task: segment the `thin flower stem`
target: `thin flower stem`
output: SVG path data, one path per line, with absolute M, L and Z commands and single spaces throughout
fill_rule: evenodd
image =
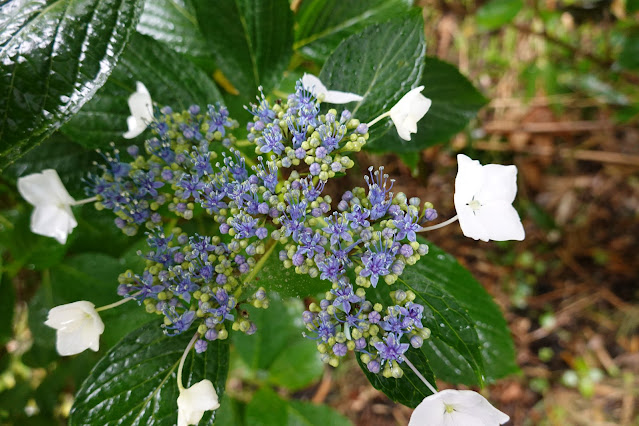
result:
M 416 368 L 404 355 L 403 359 L 406 363 L 413 371 L 426 385 L 433 394 L 439 393 L 438 392 L 430 383 Z
M 74 205 L 73 206 L 81 205 L 97 201 L 97 197 L 93 196 L 95 197 L 92 197 L 76 201 L 75 202 L 70 205 Z
M 141 293 L 139 292 L 136 293 L 131 296 L 133 297 L 128 297 L 113 303 L 95 309 L 97 313 L 98 312 L 114 308 L 123 304 L 131 300 L 135 300 L 135 296 L 139 295 Z
M 367 124 L 367 127 L 371 127 L 378 122 L 383 119 L 389 116 L 390 116 L 390 111 L 387 111 L 376 118 Z
M 419 232 L 435 230 L 446 226 L 458 220 L 458 216 L 456 214 L 455 216 L 451 218 L 444 222 L 431 226 L 422 228 Z
M 197 330 L 193 337 L 187 346 L 182 356 L 178 367 L 177 378 L 177 382 L 178 388 L 180 392 L 184 390 L 184 387 L 182 381 L 182 373 L 185 360 L 188 354 L 199 336 L 199 332 L 198 334 Z

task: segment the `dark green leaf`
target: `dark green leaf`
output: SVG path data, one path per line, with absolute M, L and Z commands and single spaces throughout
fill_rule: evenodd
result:
M 432 393 L 424 383 L 419 378 L 405 363 L 401 365 L 404 374 L 400 379 L 390 378 L 385 378 L 380 374 L 371 373 L 358 357 L 357 360 L 361 368 L 372 385 L 377 389 L 383 392 L 394 401 L 414 408 L 426 397 Z M 422 351 L 410 348 L 405 356 L 427 380 L 435 387 L 435 378 L 427 357 Z
M 13 334 L 13 318 L 15 303 L 15 290 L 12 282 L 6 274 L 2 273 L 0 275 L 0 346 L 5 345 L 11 338 Z
M 272 389 L 264 387 L 256 392 L 247 406 L 246 413 L 246 425 L 259 426 L 286 425 L 288 416 L 287 409 L 288 404 L 277 395 Z
M 103 84 L 116 63 L 131 32 L 137 23 L 142 7 L 142 0 L 86 0 L 80 1 L 60 0 L 34 1 L 11 0 L 0 3 L 0 118 L 0 168 L 5 166 L 38 144 L 77 112 L 84 103 L 88 101 Z
M 287 0 L 218 0 L 214 2 L 207 0 L 193 0 L 198 22 L 212 52 L 217 65 L 226 77 L 244 98 L 251 97 L 261 84 L 267 92 L 276 86 L 288 64 L 292 53 L 293 33 L 293 17 Z
M 265 255 L 264 262 L 260 271 L 254 275 L 254 286 L 261 286 L 270 291 L 275 291 L 282 296 L 287 297 L 305 297 L 324 292 L 330 289 L 331 283 L 327 281 L 318 279 L 320 277 L 312 278 L 306 274 L 297 274 L 293 268 L 284 268 L 282 261 L 279 260 L 279 251 L 283 249 L 283 245 L 277 243 Z
M 395 17 L 405 15 L 411 8 L 413 0 L 304 0 L 296 16 L 296 25 L 294 49 L 308 57 L 323 62 L 345 38 L 360 31 L 369 25 L 382 22 Z
M 523 0 L 491 0 L 477 10 L 476 19 L 479 26 L 485 29 L 490 30 L 496 29 L 510 22 L 517 14 L 523 6 Z
M 367 148 L 376 151 L 409 152 L 421 150 L 435 144 L 447 142 L 454 135 L 465 128 L 470 120 L 474 118 L 481 107 L 488 102 L 467 79 L 459 71 L 455 66 L 436 58 L 426 56 L 421 82 L 425 87 L 422 94 L 432 100 L 431 108 L 427 113 L 418 123 L 418 132 L 412 135 L 412 141 L 403 141 L 394 129 L 390 130 L 384 137 L 367 144 Z M 387 125 L 391 123 L 389 118 Z
M 620 52 L 618 60 L 620 65 L 624 68 L 629 69 L 639 69 L 639 32 L 627 35 L 623 43 L 622 51 Z
M 191 331 L 172 337 L 166 336 L 157 324 L 148 324 L 131 333 L 109 351 L 105 357 L 96 365 L 77 393 L 69 421 L 69 425 L 90 424 L 110 425 L 119 424 L 138 424 L 175 425 L 177 416 L 177 398 L 179 394 L 176 381 L 178 363 L 192 335 Z M 182 378 L 185 388 L 205 379 L 212 381 L 220 399 L 223 394 L 228 371 L 229 355 L 228 341 L 218 341 L 209 342 L 207 351 L 199 355 L 192 350 L 187 357 Z M 209 411 L 204 414 L 203 424 L 210 423 L 214 413 Z
M 135 91 L 136 81 L 141 81 L 148 89 L 154 102 L 160 106 L 169 105 L 176 111 L 188 108 L 192 104 L 206 105 L 222 102 L 222 98 L 213 81 L 202 71 L 178 53 L 167 49 L 164 45 L 147 36 L 136 34 L 132 38 L 127 49 L 108 81 L 90 102 L 85 105 L 79 112 L 62 130 L 77 143 L 87 147 L 106 147 L 111 141 L 123 141 L 122 135 L 127 131 L 126 119 L 130 114 L 127 99 Z
M 84 184 L 81 180 L 87 176 L 87 170 L 93 167 L 92 162 L 101 159 L 97 153 L 73 142 L 61 132 L 56 132 L 52 136 L 17 160 L 3 171 L 3 177 L 8 179 L 15 183 L 19 177 L 34 173 L 38 173 L 45 169 L 56 169 L 63 183 L 71 195 L 77 199 L 84 198 Z
M 324 85 L 331 90 L 345 91 L 361 95 L 365 98 L 348 109 L 362 122 L 369 122 L 389 109 L 406 93 L 420 81 L 423 65 L 423 57 L 425 50 L 423 20 L 419 10 L 404 18 L 391 20 L 385 23 L 372 25 L 343 41 L 326 61 L 319 76 Z M 371 130 L 371 140 L 384 134 L 390 127 L 389 122 L 385 125 L 380 123 Z
M 353 424 L 348 419 L 340 414 L 332 408 L 326 405 L 317 405 L 312 403 L 293 400 L 289 401 L 287 409 L 288 413 L 288 421 L 287 426 L 327 425 L 334 426 L 348 426 Z
M 315 380 L 322 376 L 324 369 L 324 363 L 320 360 L 320 355 L 314 343 L 302 337 L 301 333 L 298 328 L 289 345 L 282 350 L 278 356 L 270 366 L 269 373 L 268 382 L 276 386 L 284 387 L 291 391 L 299 390 L 307 386 Z M 300 316 L 294 318 L 290 318 L 290 322 L 299 322 Z
M 488 383 L 518 371 L 515 359 L 514 347 L 510 331 L 500 309 L 478 281 L 450 255 L 434 245 L 429 243 L 430 252 L 415 265 L 408 267 L 401 278 L 412 286 L 419 287 L 421 282 L 426 282 L 439 287 L 451 295 L 459 305 L 465 309 L 467 314 L 471 319 L 479 339 L 481 355 L 483 359 L 484 377 Z M 436 375 L 440 378 L 452 382 L 461 381 L 462 375 L 458 371 L 445 369 L 441 371 L 434 365 L 435 360 L 429 357 Z
M 231 398 L 226 393 L 220 401 L 220 408 L 216 411 L 215 426 L 242 426 L 246 424 L 243 419 L 244 415 L 245 405 L 239 401 Z
M 250 318 L 257 326 L 256 334 L 250 336 L 240 333 L 233 334 L 233 340 L 238 352 L 246 364 L 256 376 L 264 377 L 274 383 L 285 385 L 299 386 L 301 382 L 308 383 L 322 374 L 322 365 L 313 342 L 303 338 L 302 334 L 304 327 L 301 320 L 304 307 L 300 300 L 294 299 L 283 301 L 279 299 L 276 293 L 269 294 L 270 304 L 268 309 L 247 308 Z M 284 378 L 288 368 L 300 370 L 300 378 Z M 303 352 L 307 357 L 300 357 L 298 351 Z M 263 375 L 267 370 L 272 377 Z M 287 360 L 290 366 L 285 366 Z
M 162 42 L 175 51 L 192 56 L 204 56 L 208 54 L 208 49 L 204 38 L 198 27 L 194 9 L 190 0 L 145 0 L 144 9 L 137 28 L 138 32 L 152 37 L 157 40 Z

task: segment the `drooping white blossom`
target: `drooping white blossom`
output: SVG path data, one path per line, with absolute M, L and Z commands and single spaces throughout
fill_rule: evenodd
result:
M 142 133 L 153 120 L 153 109 L 151 96 L 144 84 L 140 82 L 136 82 L 136 91 L 127 99 L 131 114 L 127 119 L 128 131 L 123 134 L 123 137 L 127 139 L 131 139 L 136 137 Z
M 457 157 L 458 163 L 458 172 L 455 182 L 454 202 L 461 228 L 465 236 L 478 240 L 487 241 L 524 240 L 525 232 L 518 214 L 512 204 L 517 192 L 517 168 L 513 165 L 506 166 L 494 164 L 482 165 L 477 160 L 473 160 L 460 153 Z
M 99 339 L 104 330 L 104 325 L 100 317 L 95 308 L 93 303 L 86 301 L 78 301 L 73 303 L 57 306 L 50 310 L 45 325 L 56 329 L 56 349 L 60 355 L 65 356 L 77 354 L 82 352 L 87 349 L 95 351 L 99 351 Z
M 47 169 L 39 173 L 32 174 L 19 178 L 17 182 L 18 191 L 24 199 L 35 207 L 32 213 L 30 227 L 32 232 L 41 235 L 55 238 L 60 244 L 65 244 L 68 236 L 77 225 L 75 218 L 70 207 L 76 201 L 71 197 L 62 183 L 56 171 L 52 169 Z
M 416 407 L 409 422 L 409 426 L 497 426 L 505 423 L 510 420 L 509 416 L 494 407 L 479 393 L 469 390 L 443 390 L 427 397 Z
M 311 74 L 305 74 L 302 78 L 302 85 L 305 90 L 309 91 L 319 98 L 322 96 L 321 101 L 334 104 L 343 104 L 356 101 L 361 101 L 363 97 L 354 93 L 332 90 L 328 90 L 326 86 L 321 82 L 319 78 Z
M 216 410 L 220 406 L 217 394 L 211 381 L 206 379 L 194 384 L 188 388 L 181 390 L 177 400 L 178 408 L 178 419 L 177 426 L 197 425 L 202 418 L 205 411 Z
M 390 116 L 397 130 L 398 134 L 402 140 L 411 141 L 411 133 L 417 133 L 417 123 L 428 111 L 432 103 L 432 101 L 421 94 L 425 86 L 418 86 L 407 93 L 390 109 Z

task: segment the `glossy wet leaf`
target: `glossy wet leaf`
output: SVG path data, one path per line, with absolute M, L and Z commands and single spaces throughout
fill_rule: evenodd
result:
M 206 0 L 193 0 L 200 28 L 214 57 L 217 66 L 243 98 L 251 98 L 261 84 L 267 92 L 277 84 L 288 64 L 292 53 L 293 33 L 293 17 L 287 0 L 217 0 L 213 2 Z
M 11 0 L 0 3 L 0 169 L 34 147 L 65 122 L 87 102 L 105 82 L 118 59 L 131 32 L 137 23 L 142 6 L 142 0 Z
M 348 104 L 347 108 L 362 122 L 369 122 L 389 109 L 406 93 L 420 81 L 423 65 L 423 57 L 425 50 L 423 23 L 420 11 L 415 11 L 402 18 L 397 18 L 381 24 L 372 25 L 343 41 L 326 61 L 319 76 L 324 85 L 329 89 L 355 93 L 364 97 L 363 101 Z M 384 134 L 390 127 L 389 123 L 382 122 L 377 124 L 371 131 L 371 140 Z
M 154 102 L 159 106 L 169 105 L 174 111 L 180 111 L 195 103 L 204 107 L 208 104 L 222 103 L 222 98 L 213 81 L 200 69 L 179 53 L 167 49 L 164 45 L 150 37 L 137 34 L 132 37 L 128 47 L 108 81 L 90 102 L 85 105 L 79 112 L 62 130 L 66 134 L 74 141 L 86 147 L 107 147 L 110 142 L 124 142 L 122 135 L 128 130 L 126 121 L 130 113 L 127 101 L 130 94 L 135 91 L 136 81 L 141 81 L 148 89 Z M 139 139 L 149 135 L 147 130 Z
M 204 56 L 208 54 L 206 42 L 198 26 L 194 8 L 190 0 L 145 0 L 144 9 L 137 27 L 139 33 L 150 36 L 176 51 L 191 56 Z
M 175 425 L 177 417 L 177 398 L 179 394 L 176 381 L 178 364 L 183 352 L 192 336 L 192 330 L 177 336 L 166 336 L 157 324 L 152 323 L 141 327 L 127 336 L 109 351 L 106 355 L 94 368 L 77 393 L 69 421 L 69 425 L 92 424 L 108 425 L 115 424 L 138 424 Z M 188 355 L 184 367 L 182 380 L 186 388 L 204 379 L 211 380 L 219 397 L 223 395 L 228 371 L 229 351 L 228 341 L 209 342 L 207 351 L 197 355 L 193 349 Z M 214 412 L 207 411 L 200 424 L 208 424 L 212 422 Z
M 303 55 L 322 62 L 328 58 L 343 39 L 362 30 L 369 25 L 382 22 L 398 16 L 404 16 L 410 9 L 413 2 L 409 0 L 306 0 L 301 3 L 300 8 L 295 17 L 296 25 L 294 49 Z
M 418 130 L 416 134 L 412 134 L 410 142 L 400 138 L 394 128 L 382 137 L 367 144 L 366 148 L 374 151 L 411 152 L 420 151 L 435 144 L 448 142 L 455 134 L 463 130 L 487 101 L 458 69 L 453 65 L 433 57 L 427 56 L 424 60 L 424 68 L 420 85 L 424 85 L 424 89 L 421 93 L 432 101 L 431 107 L 427 113 L 418 123 Z M 390 124 L 390 119 L 386 119 L 386 125 Z
M 391 378 L 386 378 L 381 374 L 372 374 L 357 356 L 357 360 L 362 370 L 372 385 L 377 389 L 381 391 L 394 401 L 414 408 L 426 397 L 432 394 L 428 388 L 410 368 L 405 363 L 400 365 L 404 374 L 400 379 Z M 407 351 L 406 356 L 409 360 L 424 377 L 434 386 L 436 386 L 434 373 L 426 355 L 418 349 L 411 348 Z

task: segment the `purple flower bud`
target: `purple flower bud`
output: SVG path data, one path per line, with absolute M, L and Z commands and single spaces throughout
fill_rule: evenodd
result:
M 388 210 L 388 214 L 392 216 L 396 216 L 397 215 L 401 212 L 401 208 L 397 205 L 391 205 Z
M 368 125 L 365 123 L 360 123 L 356 129 L 356 131 L 360 134 L 364 134 L 368 132 Z
M 305 152 L 304 148 L 300 147 L 295 150 L 295 156 L 296 158 L 301 160 L 305 158 L 306 156 L 306 150 Z
M 295 254 L 294 254 L 292 258 L 292 262 L 294 266 L 301 266 L 304 262 L 304 256 L 301 254 L 297 253 Z
M 255 122 L 255 126 L 254 127 L 256 131 L 260 132 L 264 130 L 265 128 L 265 124 L 261 120 L 257 120 L 259 121 Z
M 347 201 L 341 200 L 338 204 L 337 208 L 338 208 L 339 211 L 346 211 L 348 208 L 349 206 Z
M 302 185 L 300 181 L 298 180 L 296 180 L 291 183 L 291 188 L 294 190 L 298 190 L 302 188 Z
M 319 208 L 313 208 L 311 211 L 311 215 L 314 217 L 320 217 L 322 214 L 322 210 Z
M 250 266 L 248 263 L 244 263 L 239 266 L 238 269 L 241 274 L 245 274 L 249 272 L 250 268 Z
M 368 370 L 373 373 L 379 373 L 381 367 L 379 361 L 375 360 L 371 360 L 367 365 Z
M 266 293 L 264 289 L 258 289 L 255 294 L 255 298 L 258 300 L 265 300 L 266 298 Z
M 169 115 L 173 113 L 173 111 L 171 107 L 169 106 L 165 106 L 160 109 L 160 110 L 162 114 Z
M 206 331 L 205 336 L 206 339 L 211 341 L 216 340 L 218 336 L 218 331 L 213 328 Z
M 312 312 L 308 311 L 304 311 L 302 316 L 304 323 L 308 324 L 309 323 L 313 322 L 314 318 L 314 314 Z
M 164 180 L 168 181 L 172 179 L 173 177 L 173 172 L 169 169 L 163 169 L 161 173 L 161 178 Z
M 177 240 L 179 244 L 183 245 L 187 243 L 188 241 L 188 235 L 186 234 L 182 234 L 178 236 Z
M 280 216 L 280 212 L 275 207 L 271 207 L 269 211 L 269 216 L 273 217 L 274 218 Z
M 266 239 L 264 238 L 268 237 L 268 231 L 265 227 L 261 227 L 256 230 L 256 236 L 261 240 Z
M 268 213 L 269 211 L 269 206 L 267 203 L 263 202 L 258 205 L 258 213 L 263 214 L 263 215 Z
M 347 352 L 348 348 L 347 347 L 344 343 L 337 343 L 332 346 L 333 353 L 337 356 L 345 356 Z
M 330 113 L 327 113 L 325 116 L 325 122 L 330 124 L 334 123 L 336 118 L 334 114 Z
M 322 310 L 326 310 L 329 305 L 331 305 L 331 302 L 325 299 L 322 299 L 320 302 L 320 307 Z
M 402 245 L 398 253 L 405 257 L 409 257 L 413 254 L 413 250 L 411 246 L 409 244 L 406 244 Z
M 126 284 L 122 284 L 118 286 L 117 290 L 117 294 L 120 296 L 125 296 L 129 294 L 129 289 L 127 285 Z
M 328 213 L 328 212 L 330 209 L 330 205 L 328 203 L 324 202 L 323 201 L 320 205 L 320 207 L 323 213 Z
M 187 209 L 187 207 L 186 203 L 178 203 L 176 206 L 176 210 L 180 213 L 184 213 Z
M 343 122 L 349 121 L 352 115 L 351 112 L 347 110 L 343 110 L 341 114 L 341 116 L 340 121 Z
M 127 147 L 127 153 L 133 157 L 137 157 L 138 153 L 139 153 L 139 149 L 137 146 L 133 145 Z
M 321 146 L 316 149 L 315 154 L 316 157 L 321 159 L 325 158 L 328 153 L 327 149 L 323 146 Z
M 197 105 L 192 105 L 189 107 L 189 111 L 191 113 L 189 114 L 196 115 L 200 113 L 200 107 Z
M 321 168 L 319 164 L 318 163 L 314 163 L 310 165 L 309 170 L 310 174 L 314 176 L 316 176 L 320 174 Z
M 119 218 L 116 218 L 114 222 L 115 222 L 116 226 L 120 229 L 124 228 L 126 225 L 126 221 L 121 218 L 117 217 Z
M 218 274 L 216 278 L 216 283 L 220 285 L 224 285 L 227 281 L 227 276 L 223 274 Z
M 286 250 L 281 250 L 279 253 L 279 259 L 280 261 L 284 261 L 288 258 Z
M 331 170 L 336 173 L 342 171 L 342 166 L 340 162 L 339 162 L 336 161 L 331 164 Z
M 377 324 L 381 320 L 381 316 L 379 312 L 375 311 L 373 311 L 369 313 L 368 318 L 369 322 L 373 324 Z
M 207 343 L 205 340 L 200 339 L 196 341 L 194 346 L 196 353 L 202 353 L 206 351 L 207 349 L 208 344 Z
M 174 260 L 176 263 L 180 263 L 184 262 L 185 258 L 185 257 L 184 253 L 180 252 L 176 252 L 174 256 Z
M 357 350 L 361 350 L 365 348 L 367 344 L 365 338 L 364 339 L 363 337 L 356 340 L 355 341 L 355 349 Z
M 228 234 L 230 227 L 228 224 L 224 223 L 222 223 L 219 228 L 221 233 L 224 234 Z
M 255 175 L 251 175 L 248 180 L 249 184 L 254 185 L 258 184 L 259 182 L 259 178 Z
M 410 339 L 410 344 L 415 348 L 420 348 L 423 344 L 423 339 L 421 336 L 417 335 L 413 335 Z
M 401 275 L 403 273 L 404 267 L 404 263 L 400 262 L 394 262 L 391 268 L 392 273 L 397 275 Z
M 246 127 L 249 132 L 254 128 L 254 124 L 253 122 L 249 122 Z
M 161 222 L 162 220 L 162 218 L 160 214 L 158 213 L 153 213 L 150 218 L 151 222 L 156 224 Z
M 436 219 L 438 216 L 437 212 L 436 210 L 432 208 L 429 208 L 424 211 L 424 217 L 427 221 L 431 221 Z

